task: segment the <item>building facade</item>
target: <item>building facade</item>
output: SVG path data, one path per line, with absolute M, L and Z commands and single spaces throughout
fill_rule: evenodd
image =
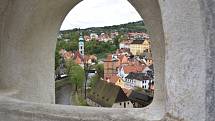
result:
M 79 52 L 84 58 L 84 40 L 82 36 L 82 33 L 80 33 L 79 42 Z
M 130 45 L 130 50 L 133 55 L 140 55 L 147 51 L 148 52 L 150 52 L 150 44 L 149 40 L 145 39 L 146 40 L 133 40 L 133 41 Z
M 118 67 L 120 66 L 120 62 L 117 58 L 117 57 L 111 54 L 109 55 L 108 56 L 104 61 L 104 79 L 106 80 L 110 78 L 112 76 L 113 76 L 117 75 L 118 71 Z

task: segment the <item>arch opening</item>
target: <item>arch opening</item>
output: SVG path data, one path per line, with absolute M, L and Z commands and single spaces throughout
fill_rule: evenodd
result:
M 54 81 L 54 67 L 50 67 L 50 64 L 54 66 L 54 53 L 56 41 L 53 41 L 57 35 L 58 31 L 63 20 L 66 15 L 70 9 L 80 2 L 79 0 L 73 1 L 66 0 L 65 2 L 60 2 L 58 3 L 54 2 L 50 2 L 49 4 L 41 2 L 27 2 L 28 6 L 32 6 L 36 5 L 36 7 L 32 9 L 31 7 L 18 7 L 19 10 L 10 10 L 17 16 L 10 16 L 12 15 L 5 16 L 4 24 L 9 26 L 6 30 L 16 34 L 12 35 L 8 38 L 5 34 L 1 42 L 6 43 L 7 40 L 16 43 L 18 42 L 26 44 L 18 46 L 10 50 L 7 50 L 11 44 L 5 44 L 6 46 L 1 45 L 2 50 L 0 51 L 3 53 L 15 55 L 10 57 L 6 56 L 3 56 L 8 57 L 0 60 L 11 60 L 6 64 L 0 67 L 5 68 L 5 72 L 0 74 L 5 76 L 1 78 L 1 83 L 9 84 L 9 90 L 13 88 L 18 91 L 10 97 L 13 97 L 30 102 L 45 103 L 54 103 Z M 153 30 L 153 26 L 160 29 L 162 26 L 161 22 L 160 9 L 157 1 L 148 2 L 144 9 L 140 6 L 144 6 L 142 2 L 134 2 L 130 1 L 131 3 L 137 10 L 144 19 L 149 26 L 149 30 L 152 35 L 161 32 L 157 30 Z M 133 113 L 138 112 L 144 112 L 144 114 L 138 114 L 137 119 L 157 119 L 162 117 L 164 111 L 163 104 L 164 98 L 163 94 L 156 94 L 155 99 L 151 105 L 145 109 L 140 109 L 128 110 L 128 114 L 131 118 Z M 155 12 L 160 21 L 148 21 L 147 18 L 150 17 L 147 12 L 150 8 L 151 5 L 153 9 L 156 8 Z M 164 61 L 163 58 L 158 58 L 161 60 L 155 60 L 156 64 L 155 65 L 155 70 L 161 70 L 163 73 L 164 68 L 158 66 L 158 61 Z M 113 114 L 110 112 L 118 112 L 116 109 L 105 109 L 100 113 L 104 113 Z M 155 52 L 164 52 L 159 49 L 160 42 L 158 42 L 151 47 L 155 48 L 157 44 L 157 49 L 155 49 Z M 159 73 L 155 73 L 155 77 L 164 81 L 162 75 L 163 74 L 159 75 Z M 26 14 L 19 14 L 20 11 L 25 11 L 27 10 L 32 11 L 32 13 Z M 79 111 L 85 110 L 88 112 L 95 110 L 81 107 Z M 159 38 L 164 36 L 158 35 L 152 39 L 155 40 L 159 40 Z M 162 84 L 158 84 L 158 90 L 162 90 Z M 22 6 L 15 2 L 13 5 L 11 2 L 11 6 L 15 7 L 16 5 Z M 15 20 L 19 22 L 20 24 L 9 25 L 10 23 L 16 23 Z M 154 58 L 160 57 L 157 53 L 157 55 L 153 53 Z M 10 71 L 12 72 L 13 76 L 7 75 Z M 11 71 L 15 67 L 19 71 Z M 151 115 L 153 111 L 158 116 Z M 119 115 L 124 112 L 119 110 Z M 19 58 L 20 61 L 16 61 L 15 58 Z M 15 28 L 20 28 L 21 32 Z M 36 60 L 32 58 L 38 56 Z M 26 68 L 25 64 L 30 65 Z M 30 22 L 33 22 L 29 27 L 29 24 Z M 17 84 L 9 82 L 18 82 Z M 7 66 L 12 68 L 6 69 Z M 12 21 L 6 21 L 7 19 Z M 54 11 L 47 10 L 49 9 Z M 40 38 L 37 37 L 40 35 Z
M 212 58 L 214 50 L 213 27 L 214 14 L 212 9 L 214 5 L 212 1 L 202 0 L 201 1 L 195 0 L 190 1 L 180 0 L 130 0 L 130 3 L 135 7 L 147 24 L 150 34 L 153 38 L 154 44 L 152 44 L 155 67 L 155 78 L 162 80 L 156 84 L 157 90 L 161 90 L 161 93 L 155 92 L 155 99 L 151 105 L 143 109 L 123 109 L 92 108 L 67 106 L 51 105 L 55 102 L 54 97 L 54 53 L 56 41 L 56 37 L 62 21 L 71 8 L 72 8 L 82 0 L 61 0 L 49 1 L 39 0 L 35 1 L 17 0 L 10 1 L 6 0 L 1 0 L 0 9 L 0 63 L 0 116 L 2 120 L 46 120 L 117 120 L 125 120 L 122 116 L 126 116 L 126 120 L 158 120 L 166 113 L 164 120 L 213 120 L 214 117 L 212 108 L 214 97 L 213 82 L 214 58 Z M 164 27 L 165 33 L 165 43 L 163 37 L 164 32 L 162 27 Z M 159 6 L 161 4 L 162 14 L 162 20 Z
M 78 40 L 77 33 L 77 32 L 81 33 L 80 32 L 85 34 L 87 35 L 88 33 L 89 38 L 92 36 L 89 36 L 90 31 L 92 31 L 92 28 L 87 28 L 89 29 L 80 29 L 82 30 L 76 29 L 70 30 L 70 33 L 67 29 L 67 31 L 60 32 L 61 37 L 60 35 L 59 37 L 62 42 L 62 35 L 65 42 L 70 43 L 71 38 L 73 39 L 74 35 L 76 36 L 76 40 Z M 63 57 L 64 55 L 63 59 L 66 60 L 73 58 L 72 56 L 76 54 L 75 52 L 73 53 L 72 51 L 68 52 L 67 50 L 69 50 L 68 47 L 65 51 L 64 49 L 63 52 L 64 54 L 62 55 L 62 53 L 61 54 Z M 144 80 L 146 81 L 142 81 L 142 87 L 137 89 L 141 90 L 139 89 L 143 90 L 145 87 L 147 92 L 149 88 L 148 86 L 150 85 L 146 85 L 149 84 L 146 82 L 149 80 Z M 131 51 L 134 53 L 135 57 L 141 57 L 139 52 L 139 55 L 137 51 L 134 51 L 136 52 Z M 150 59 L 148 59 L 149 61 L 149 63 L 145 63 L 144 64 L 145 67 L 144 68 L 147 66 L 148 68 L 148 64 L 150 64 Z M 105 77 L 106 78 L 102 80 L 104 81 L 108 80 L 109 81 L 111 80 L 109 79 L 105 79 L 107 78 L 108 78 L 106 74 Z M 134 79 L 135 80 L 131 79 L 130 79 L 129 83 L 132 82 L 137 81 Z M 76 48 L 74 46 L 73 48 L 75 48 L 72 50 L 77 50 L 77 43 L 76 44 Z M 152 48 L 148 48 L 148 49 L 141 50 L 144 52 L 147 50 L 149 50 Z M 66 34 L 66 36 L 71 35 L 73 35 L 73 37 L 65 37 Z M 143 73 L 137 72 L 139 73 L 135 75 L 140 75 Z M 98 36 L 97 41 L 100 41 Z M 125 63 L 123 66 L 126 68 Z M 123 79 L 122 82 L 125 82 Z M 87 41 L 91 41 L 90 39 Z M 118 72 L 117 77 L 119 74 Z M 124 88 L 126 87 L 124 86 L 123 86 Z M 146 35 L 145 32 L 144 34 Z M 143 54 L 142 52 L 141 55 Z M 139 59 L 138 62 L 140 61 Z M 146 83 L 147 83 L 148 84 L 144 84 Z M 96 92 L 95 90 L 94 93 Z M 73 41 L 75 41 L 74 39 Z M 86 44 L 88 44 L 87 42 Z M 111 44 L 110 42 L 109 44 Z M 150 52 L 149 54 L 151 54 Z M 79 65 L 81 65 L 80 63 Z M 150 83 L 152 83 L 151 81 Z M 71 32 L 72 31 L 74 32 Z M 101 34 L 101 31 L 100 32 Z M 71 34 L 72 33 L 74 34 Z M 71 48 L 70 49 L 71 51 Z M 62 52 L 62 49 L 61 51 Z M 112 55 L 113 57 L 113 54 Z M 104 99 L 104 96 L 103 97 Z

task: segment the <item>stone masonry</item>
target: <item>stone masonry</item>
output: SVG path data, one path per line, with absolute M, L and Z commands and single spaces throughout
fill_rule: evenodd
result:
M 54 53 L 56 42 L 57 34 L 65 17 L 71 9 L 82 0 L 1 0 L 0 3 L 0 121 L 111 121 L 181 121 L 215 121 L 215 23 L 215 0 L 128 0 L 139 13 L 144 20 L 152 40 L 152 52 L 154 60 L 156 87 L 154 100 L 148 107 L 141 109 L 128 109 L 98 108 L 82 107 L 55 105 L 54 76 Z

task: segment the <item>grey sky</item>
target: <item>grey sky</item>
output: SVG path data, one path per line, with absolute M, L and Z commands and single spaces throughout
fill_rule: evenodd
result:
M 68 29 L 79 28 L 98 27 L 105 26 L 122 24 L 123 23 L 131 22 L 141 20 L 143 19 L 140 16 L 130 3 L 126 0 L 84 0 L 72 9 L 65 19 L 61 27 L 61 30 L 66 30 Z

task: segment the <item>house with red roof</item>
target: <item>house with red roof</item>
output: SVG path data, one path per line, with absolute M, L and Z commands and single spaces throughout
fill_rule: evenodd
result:
M 113 75 L 115 76 L 112 76 L 106 80 L 108 83 L 116 84 L 120 77 L 117 76 L 117 75 Z
M 110 36 L 106 33 L 101 33 L 101 34 L 98 38 L 99 41 L 105 42 L 112 41 L 112 37 L 111 39 Z
M 122 78 L 124 81 L 125 79 L 125 78 L 128 74 L 132 72 L 135 73 L 140 73 L 144 71 L 142 70 L 144 70 L 146 66 L 141 64 L 139 65 L 131 65 L 121 66 L 118 70 L 118 76 Z
M 124 64 L 128 64 L 129 63 L 128 58 L 127 56 L 123 55 L 119 55 L 117 56 L 120 62 L 120 65 Z
M 84 67 L 84 57 L 79 53 L 81 52 L 77 51 L 74 53 L 74 55 L 72 59 L 76 62 L 75 63 L 80 65 L 80 66 Z
M 143 32 L 131 32 L 129 33 L 128 34 L 128 38 L 131 40 L 144 39 L 149 39 L 150 38 L 149 35 Z
M 90 36 L 85 35 L 84 38 L 85 41 L 87 42 L 91 41 L 91 40 Z

